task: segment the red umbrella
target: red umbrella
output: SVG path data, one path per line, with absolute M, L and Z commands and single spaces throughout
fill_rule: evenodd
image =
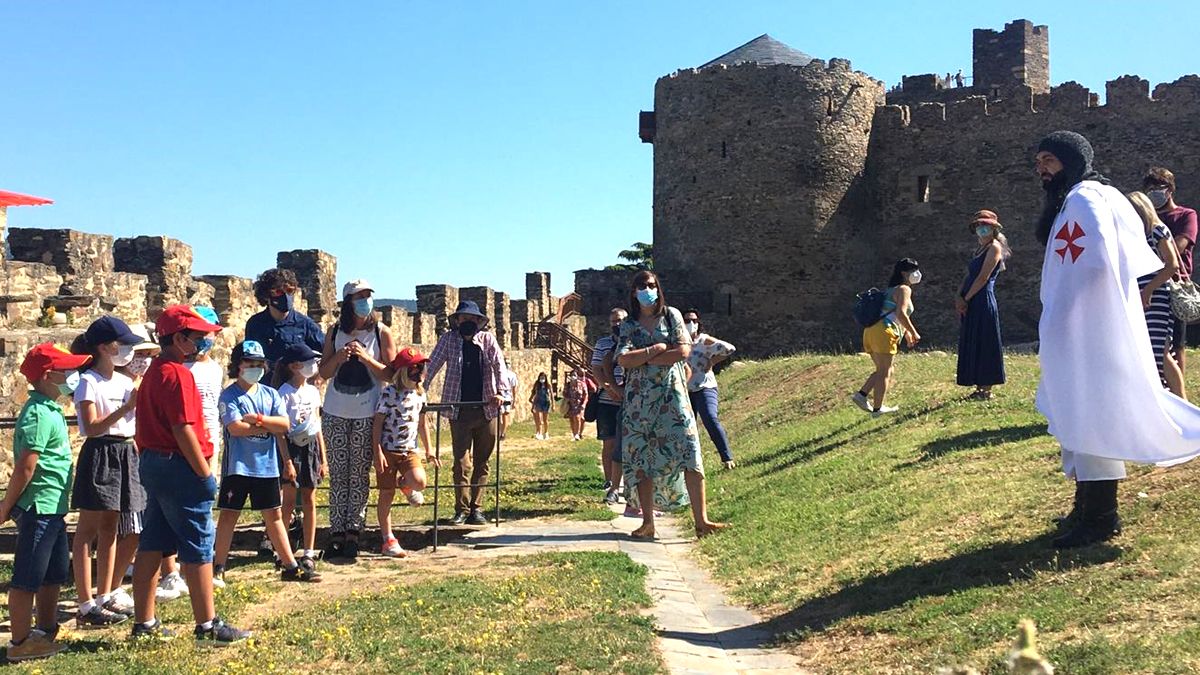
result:
M 10 206 L 33 206 L 49 204 L 53 203 L 52 200 L 39 197 L 0 190 L 0 208 Z

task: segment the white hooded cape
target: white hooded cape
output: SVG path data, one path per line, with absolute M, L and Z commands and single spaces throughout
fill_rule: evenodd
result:
M 1039 325 L 1041 378 L 1036 399 L 1037 408 L 1049 419 L 1049 431 L 1066 451 L 1142 463 L 1178 463 L 1200 455 L 1200 409 L 1177 397 L 1161 387 L 1140 299 L 1137 278 L 1161 270 L 1162 264 L 1146 243 L 1143 222 L 1121 191 L 1094 181 L 1082 181 L 1071 190 L 1053 226 L 1044 259 L 1041 282 L 1042 312 Z

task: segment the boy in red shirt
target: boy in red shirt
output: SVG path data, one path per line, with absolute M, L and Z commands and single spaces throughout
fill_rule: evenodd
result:
M 201 398 L 192 375 L 183 363 L 187 356 L 211 348 L 212 336 L 222 328 L 205 320 L 189 305 L 174 305 L 166 308 L 156 321 L 156 331 L 162 350 L 144 375 L 137 397 L 138 413 L 136 439 L 141 454 L 140 467 L 142 482 L 147 494 L 147 504 L 134 572 L 135 623 L 133 637 L 172 635 L 155 616 L 155 591 L 160 563 L 164 555 L 177 552 L 188 587 L 196 626 L 194 636 L 198 642 L 225 645 L 244 640 L 251 634 L 224 623 L 214 612 L 212 573 L 215 533 L 212 512 L 218 484 L 209 466 L 214 449 L 205 426 Z

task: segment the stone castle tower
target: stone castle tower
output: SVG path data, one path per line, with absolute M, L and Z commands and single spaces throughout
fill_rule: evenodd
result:
M 701 309 L 710 328 L 729 335 L 734 319 L 744 340 L 767 340 L 779 320 L 796 326 L 828 311 L 829 298 L 808 290 L 856 256 L 845 227 L 853 215 L 845 210 L 846 196 L 858 188 L 866 161 L 873 113 L 884 97 L 883 84 L 851 69 L 849 61 L 835 59 L 825 64 L 764 35 L 700 67 L 661 78 L 655 86 L 655 111 L 642 114 L 642 139 L 654 143 L 654 256 L 671 305 Z
M 858 349 L 861 330 L 850 317 L 856 292 L 884 284 L 896 259 L 913 256 L 921 263 L 925 279 L 915 293 L 916 322 L 926 345 L 956 345 L 959 326 L 952 306 L 976 243 L 967 224 L 974 211 L 986 207 L 999 213 L 1014 253 L 997 287 L 1006 342 L 1036 340 L 1041 249 L 1030 233 L 1044 196 L 1031 164 L 1038 139 L 1054 129 L 1073 129 L 1091 138 L 1099 167 L 1122 190 L 1136 189 L 1149 165 L 1169 166 L 1178 178 L 1178 202 L 1195 207 L 1200 194 L 1200 78 L 1192 75 L 1153 88 L 1143 79 L 1128 75 L 1108 82 L 1105 101 L 1073 81 L 1050 87 L 1049 28 L 1018 19 L 1000 30 L 978 29 L 973 35 L 973 71 L 970 83 L 958 88 L 936 74 L 905 76 L 902 85 L 884 93 L 883 84 L 836 58 L 825 64 L 764 35 L 703 66 L 659 78 L 655 88 L 655 110 L 641 113 L 640 138 L 654 145 L 654 258 L 671 305 L 700 309 L 709 328 L 751 356 L 808 349 Z

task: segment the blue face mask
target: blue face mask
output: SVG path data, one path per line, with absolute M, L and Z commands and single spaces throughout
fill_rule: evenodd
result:
M 978 226 L 975 231 L 978 237 L 980 238 L 989 236 L 992 232 L 990 226 Z
M 80 381 L 80 375 L 78 371 L 73 370 L 66 373 L 66 378 L 64 383 L 57 385 L 59 392 L 65 396 L 71 396 L 75 391 Z
M 205 337 L 194 340 L 194 344 L 197 350 L 197 355 L 202 355 L 208 353 L 213 347 L 215 343 L 214 338 L 206 336 Z
M 371 297 L 365 298 L 354 300 L 354 313 L 360 318 L 366 318 L 372 313 L 373 307 L 373 301 Z
M 636 297 L 638 301 L 642 306 L 647 307 L 654 305 L 658 299 L 658 294 L 657 289 L 651 288 L 644 288 L 636 291 Z

